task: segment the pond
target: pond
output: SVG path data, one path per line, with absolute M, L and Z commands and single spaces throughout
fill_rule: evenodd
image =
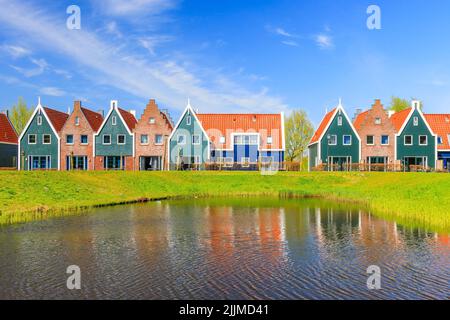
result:
M 450 245 L 448 236 L 402 226 L 373 216 L 365 210 L 354 206 L 318 200 L 286 200 L 255 198 L 240 199 L 179 200 L 100 209 L 81 215 L 0 227 L 0 299 L 30 298 L 105 299 L 446 299 L 450 296 L 449 285 Z M 66 271 L 70 265 L 79 266 L 81 273 L 81 290 L 68 290 L 66 283 L 69 276 Z M 381 290 L 367 289 L 367 268 L 373 265 L 380 267 Z

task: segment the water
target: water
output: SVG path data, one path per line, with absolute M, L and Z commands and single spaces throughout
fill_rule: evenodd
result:
M 448 236 L 405 227 L 377 218 L 362 210 L 345 205 L 315 200 L 225 199 L 208 200 L 176 201 L 100 209 L 85 215 L 60 218 L 0 228 L 0 299 L 29 298 L 112 299 L 449 299 L 449 267 L 450 245 Z M 81 290 L 68 291 L 66 268 L 70 265 L 78 265 L 81 269 Z M 368 275 L 366 271 L 369 265 L 378 265 L 381 269 L 381 290 L 368 290 L 366 284 Z

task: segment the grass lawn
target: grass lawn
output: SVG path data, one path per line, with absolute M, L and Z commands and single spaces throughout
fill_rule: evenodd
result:
M 0 224 L 22 222 L 46 217 L 72 213 L 91 207 L 130 202 L 146 198 L 153 199 L 170 197 L 217 196 L 251 196 L 256 195 L 289 197 L 318 196 L 331 199 L 361 202 L 368 206 L 376 215 L 404 224 L 423 227 L 433 231 L 450 232 L 450 175 L 429 173 L 333 173 L 320 172 L 312 173 L 285 172 L 270 176 L 264 176 L 256 172 L 63 172 L 13 172 L 5 171 L 0 173 Z

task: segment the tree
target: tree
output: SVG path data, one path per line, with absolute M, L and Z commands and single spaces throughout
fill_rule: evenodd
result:
M 293 161 L 297 160 L 303 163 L 303 156 L 307 148 L 307 146 L 314 132 L 314 129 L 312 124 L 309 120 L 305 111 L 301 110 L 295 110 L 288 116 L 285 122 L 286 138 L 286 161 Z
M 33 112 L 33 110 L 32 109 L 28 109 L 26 104 L 22 97 L 19 97 L 18 102 L 17 104 L 12 107 L 11 112 L 10 119 L 18 134 L 20 135 L 25 127 L 27 123 Z
M 403 98 L 393 96 L 391 99 L 390 111 L 391 110 L 397 112 L 407 109 L 411 107 L 411 102 L 406 99 L 401 99 Z M 423 104 L 421 101 L 420 103 L 420 107 L 422 110 L 423 106 Z M 413 98 L 410 100 L 417 100 L 419 99 Z

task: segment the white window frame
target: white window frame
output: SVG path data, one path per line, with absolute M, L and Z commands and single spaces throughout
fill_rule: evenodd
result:
M 191 122 L 191 117 L 189 114 L 186 118 L 186 125 L 191 125 L 192 121 Z
M 346 146 L 351 146 L 352 144 L 352 135 L 343 135 L 343 145 Z M 345 142 L 345 137 L 350 137 L 350 141 L 347 145 Z
M 114 127 L 117 123 L 117 117 L 116 116 L 112 116 L 112 124 Z
M 223 163 L 225 167 L 233 167 L 234 163 L 234 158 L 232 157 L 227 157 L 223 158 L 224 160 L 224 162 Z
M 381 125 L 382 123 L 382 119 L 380 117 L 376 117 L 375 120 L 375 125 Z
M 330 135 L 330 139 L 329 140 L 327 136 L 327 141 L 329 146 L 336 146 L 337 144 L 337 135 Z M 331 143 L 332 137 L 335 137 L 335 142 L 333 143 Z
M 66 134 L 66 144 L 69 145 L 74 145 L 74 135 L 72 134 Z M 72 136 L 72 143 L 69 143 L 68 141 L 68 137 L 71 136 Z
M 37 125 L 40 126 L 42 125 L 42 116 L 40 115 L 38 115 L 37 120 Z
M 117 134 L 117 138 L 116 136 L 117 141 L 117 145 L 125 145 L 126 143 L 126 135 L 124 134 Z M 124 142 L 122 143 L 119 142 L 119 137 L 123 137 L 122 136 L 124 137 Z
M 155 118 L 154 117 L 150 117 L 149 120 L 149 124 L 155 124 L 156 122 Z
M 267 139 L 267 144 L 271 144 L 270 145 L 273 143 L 273 139 L 272 136 L 268 136 Z
M 50 145 L 52 143 L 51 134 L 43 134 L 42 137 L 42 143 L 45 145 Z M 49 136 L 49 138 L 50 138 L 48 143 L 45 142 L 45 136 Z
M 413 124 L 414 126 L 418 126 L 419 122 L 419 120 L 417 116 L 413 117 Z
M 381 135 L 380 138 L 380 143 L 382 146 L 386 146 L 390 145 L 390 139 L 389 135 Z M 383 143 L 383 136 L 387 137 L 387 143 Z
M 250 167 L 250 157 L 241 157 L 241 165 L 243 168 L 247 168 Z
M 413 136 L 411 135 L 405 135 L 404 138 L 404 145 L 407 146 L 412 146 L 413 144 Z M 409 144 L 406 143 L 406 139 L 407 137 L 411 137 L 411 143 Z
M 224 136 L 221 136 L 219 139 L 219 143 L 221 144 L 225 144 L 226 140 Z
M 428 136 L 426 135 L 419 135 L 419 145 L 422 146 L 427 146 L 428 144 Z M 421 143 L 421 137 L 425 137 L 426 139 L 425 143 Z
M 155 145 L 163 145 L 163 135 L 161 134 L 155 134 Z M 157 142 L 157 136 L 160 136 L 161 138 L 161 142 Z
M 102 144 L 105 145 L 111 145 L 112 143 L 111 134 L 103 134 L 102 139 Z M 109 141 L 110 141 L 109 143 L 105 143 L 105 137 L 109 136 L 107 137 L 109 137 Z
M 367 135 L 366 138 L 366 145 L 373 146 L 375 145 L 375 136 L 373 135 Z M 372 143 L 368 143 L 368 137 L 372 137 Z
M 180 134 L 178 135 L 177 136 L 177 145 L 186 145 L 186 135 Z M 180 142 L 180 137 L 183 137 L 183 142 Z
M 195 145 L 200 145 L 201 143 L 200 135 L 196 134 L 192 135 L 192 144 Z M 194 137 L 198 137 L 198 141 L 196 144 L 194 141 Z
M 89 143 L 89 135 L 84 134 L 84 135 L 80 135 L 80 144 L 83 145 L 88 145 Z M 84 143 L 82 140 L 82 137 L 85 136 L 86 136 L 87 140 L 86 138 L 87 142 Z
M 343 120 L 342 116 L 338 116 L 337 123 L 338 126 L 342 126 L 343 124 Z
M 140 137 L 140 145 L 148 145 L 149 143 L 149 135 L 147 134 L 141 134 Z M 145 135 L 147 138 L 147 142 L 143 142 L 142 139 Z
M 35 134 L 28 134 L 28 144 L 34 145 L 37 144 L 37 135 Z M 34 136 L 35 140 L 34 138 L 35 142 L 34 143 L 30 142 L 30 137 L 33 136 Z
M 77 115 L 75 118 L 75 126 L 79 126 L 79 118 Z

